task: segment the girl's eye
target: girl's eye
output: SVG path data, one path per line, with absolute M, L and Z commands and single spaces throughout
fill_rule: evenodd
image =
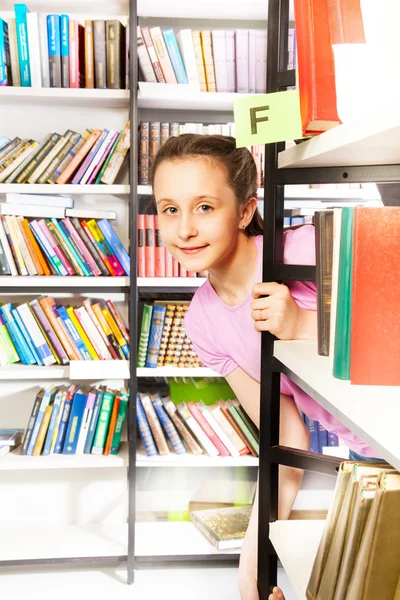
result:
M 200 211 L 204 213 L 210 212 L 212 209 L 212 207 L 208 205 L 204 205 L 206 204 L 199 206 Z
M 177 208 L 175 207 L 167 207 L 163 212 L 168 215 L 173 215 L 177 213 Z

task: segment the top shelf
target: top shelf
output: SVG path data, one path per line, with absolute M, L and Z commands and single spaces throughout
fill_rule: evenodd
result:
M 168 9 L 166 9 L 166 5 L 164 0 L 138 0 L 138 15 L 142 17 L 165 17 L 168 11 L 168 18 L 191 19 L 246 20 L 254 20 L 267 21 L 268 11 L 268 0 L 253 0 L 247 3 L 240 0 L 220 0 L 216 2 L 212 0 L 203 0 L 200 2 L 187 2 L 187 0 L 175 0 L 168 4 Z M 290 8 L 290 19 L 294 20 L 293 11 L 293 7 Z
M 0 107 L 2 103 L 17 102 L 22 105 L 29 104 L 29 105 L 36 104 L 53 106 L 55 101 L 57 102 L 57 108 L 73 107 L 88 108 L 96 107 L 109 108 L 129 108 L 129 90 L 95 89 L 50 88 L 15 87 L 14 86 L 0 88 Z

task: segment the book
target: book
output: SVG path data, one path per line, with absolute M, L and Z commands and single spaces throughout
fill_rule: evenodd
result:
M 95 88 L 94 65 L 94 39 L 93 24 L 93 20 L 85 20 L 84 26 L 85 28 L 85 45 L 84 43 L 85 51 L 85 88 Z
M 316 254 L 316 274 L 317 296 L 317 317 L 318 339 L 318 354 L 324 356 L 328 356 L 329 350 L 329 337 L 332 277 L 333 245 L 333 211 L 317 211 L 315 215 L 315 232 Z
M 104 393 L 104 391 L 100 389 L 95 390 L 95 398 L 92 411 L 90 414 L 90 420 L 87 434 L 84 446 L 83 452 L 90 455 L 96 430 Z M 90 393 L 94 390 L 91 388 Z
M 69 88 L 70 83 L 69 70 L 69 16 L 63 13 L 60 17 L 61 43 L 61 84 L 63 88 Z
M 83 420 L 87 400 L 88 392 L 82 389 L 75 392 L 73 398 L 68 421 L 68 425 L 63 446 L 63 454 L 76 454 L 80 430 Z
M 55 398 L 56 397 L 52 396 L 44 411 L 43 419 L 40 425 L 35 444 L 32 452 L 32 456 L 40 456 L 45 440 L 47 434 L 50 421 L 53 410 L 54 402 Z
M 48 32 L 48 49 L 49 57 L 50 79 L 50 87 L 62 87 L 61 74 L 61 31 L 60 16 L 58 15 L 52 14 L 47 16 Z
M 122 389 L 119 393 L 120 400 L 114 431 L 111 441 L 110 452 L 111 455 L 118 454 L 120 447 L 122 434 L 124 425 L 126 418 L 128 407 L 129 397 L 129 393 L 126 389 Z
M 141 327 L 138 349 L 138 353 L 137 364 L 138 367 L 145 367 L 146 361 L 149 338 L 150 334 L 153 309 L 152 305 L 145 304 L 143 307 L 143 311 Z
M 157 81 L 151 61 L 149 55 L 148 51 L 144 43 L 141 30 L 139 24 L 137 27 L 137 52 L 139 63 L 140 70 L 144 81 L 156 83 Z
M 175 404 L 171 400 L 168 396 L 161 399 L 165 409 L 169 415 L 172 421 L 176 428 L 189 450 L 192 454 L 197 455 L 203 454 L 203 450 L 197 442 L 195 438 L 191 433 L 182 420 L 179 415 Z
M 155 305 L 153 308 L 150 330 L 147 347 L 147 353 L 145 367 L 150 368 L 157 368 L 158 357 L 166 312 L 166 306 Z
M 339 268 L 340 248 L 341 226 L 341 208 L 334 208 L 333 229 L 333 245 L 332 268 L 331 306 L 329 330 L 329 368 L 333 370 L 335 336 L 336 321 L 337 305 L 337 293 Z
M 154 408 L 159 420 L 171 443 L 176 454 L 183 454 L 187 452 L 172 421 L 169 416 L 164 407 L 160 394 L 151 394 L 150 397 Z
M 160 62 L 155 49 L 150 31 L 148 27 L 145 27 L 141 29 L 142 36 L 149 56 L 157 81 L 157 82 L 164 83 L 166 82 Z
M 236 430 L 228 419 L 223 411 L 220 404 L 215 404 L 210 406 L 210 410 L 212 414 L 215 419 L 219 424 L 230 440 L 233 443 L 240 455 L 245 455 L 250 453 L 250 451 L 245 443 L 242 439 L 238 434 Z
M 162 30 L 165 43 L 171 62 L 176 79 L 178 84 L 187 84 L 188 80 L 184 65 L 182 59 L 177 42 L 174 31 L 172 28 Z
M 41 83 L 42 87 L 46 88 L 50 88 L 50 64 L 49 57 L 48 40 L 47 17 L 46 13 L 38 13 L 39 38 L 40 60 L 41 79 Z
M 29 11 L 25 4 L 15 4 L 14 6 L 16 25 L 16 33 L 17 37 L 20 77 L 22 87 L 31 87 L 31 79 L 30 64 L 28 40 L 27 27 L 27 14 Z
M 205 63 L 204 65 L 202 46 L 201 42 L 200 31 L 192 31 L 192 40 L 196 61 L 196 65 L 199 84 L 200 90 L 206 92 L 207 88 L 205 70 Z
M 96 399 L 96 390 L 92 387 L 88 392 L 80 429 L 79 434 L 78 440 L 76 448 L 76 454 L 83 454 L 86 441 L 87 437 L 89 433 L 89 429 L 93 410 Z
M 85 31 L 83 26 L 76 20 L 69 19 L 69 24 L 69 86 L 72 88 L 77 88 L 84 87 L 85 77 L 85 51 L 84 47 L 85 39 Z
M 119 20 L 106 20 L 106 76 L 107 88 L 112 89 L 125 89 L 125 28 Z
M 226 456 L 231 455 L 227 449 L 221 441 L 218 436 L 210 425 L 208 421 L 199 409 L 196 402 L 191 401 L 187 402 L 187 407 L 200 426 L 208 437 L 211 442 L 215 447 L 217 451 L 217 455 Z
M 120 402 L 120 396 L 118 392 L 115 396 L 113 405 L 108 429 L 105 443 L 104 448 L 104 455 L 109 455 L 111 448 L 111 444 L 115 429 Z
M 21 86 L 21 82 L 19 62 L 18 53 L 18 47 L 16 25 L 16 18 L 8 18 L 8 30 L 9 46 L 11 69 L 11 77 L 13 86 L 17 87 Z
M 17 446 L 21 443 L 23 434 L 24 434 L 24 429 L 15 429 L 9 428 L 11 429 L 0 428 L 0 445 Z
M 207 406 L 201 401 L 196 404 L 200 412 L 206 420 L 215 433 L 215 434 L 221 442 L 231 456 L 239 457 L 240 453 L 239 452 L 226 433 L 219 424 Z
M 72 404 L 75 392 L 78 391 L 79 387 L 78 385 L 70 385 L 68 388 L 63 407 L 60 422 L 59 420 L 57 436 L 55 442 L 52 439 L 52 448 L 54 453 L 58 454 L 62 453 L 66 436 L 67 430 L 71 409 Z
M 219 451 L 202 428 L 194 417 L 189 410 L 188 406 L 183 402 L 177 405 L 177 409 L 186 426 L 189 428 L 196 439 L 204 450 L 207 455 L 215 457 L 219 455 Z
M 109 425 L 115 398 L 115 394 L 111 390 L 107 389 L 103 395 L 102 402 L 92 447 L 91 452 L 92 454 L 99 455 L 103 454 Z
M 137 394 L 136 403 L 136 418 L 139 434 L 144 446 L 145 450 L 147 456 L 153 456 L 158 455 L 158 451 L 153 436 L 152 432 L 150 427 L 140 398 L 140 394 Z
M 165 455 L 169 454 L 169 450 L 166 439 L 159 420 L 156 413 L 151 400 L 150 395 L 146 394 L 140 394 L 140 399 L 150 428 L 159 454 L 161 455 Z
M 121 168 L 130 146 L 130 121 L 128 121 L 119 139 L 118 143 L 106 168 L 101 178 L 101 182 L 108 185 L 113 184 Z
M 33 453 L 39 432 L 44 417 L 45 411 L 47 407 L 54 399 L 54 395 L 57 388 L 54 386 L 50 386 L 49 388 L 45 389 L 41 401 L 35 422 L 34 424 L 26 453 L 30 457 Z
M 235 548 L 241 548 L 249 523 L 252 509 L 252 506 L 244 506 L 242 507 L 230 507 L 226 508 L 192 511 L 190 515 L 190 519 L 203 535 L 220 551 Z
M 31 13 L 27 12 L 27 28 L 31 75 L 32 87 L 37 88 L 42 88 L 41 66 L 40 62 L 41 60 L 39 22 L 39 17 L 38 13 Z
M 225 30 L 212 30 L 211 34 L 215 73 L 216 89 L 217 92 L 228 92 L 228 80 L 227 55 L 226 34 Z
M 106 35 L 105 20 L 93 20 L 94 34 L 94 67 L 95 87 L 98 89 L 106 89 Z
M 130 275 L 130 260 L 129 256 L 115 232 L 112 226 L 107 219 L 100 219 L 97 224 L 101 231 L 108 244 L 114 253 L 117 257 L 119 262 L 128 276 Z
M 53 408 L 51 412 L 51 416 L 42 451 L 43 456 L 49 455 L 51 453 L 52 443 L 56 428 L 56 425 L 58 421 L 58 416 L 61 409 L 66 396 L 67 386 L 61 386 L 56 393 L 54 400 Z

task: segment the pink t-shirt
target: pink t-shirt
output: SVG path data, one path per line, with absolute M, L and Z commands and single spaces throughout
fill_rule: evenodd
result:
M 194 346 L 199 357 L 203 363 L 225 377 L 239 367 L 256 380 L 260 382 L 261 344 L 261 334 L 255 330 L 250 307 L 252 296 L 251 290 L 244 301 L 233 307 L 226 305 L 217 294 L 208 279 L 202 287 L 195 293 L 185 320 L 185 329 Z M 347 446 L 362 455 L 373 457 L 375 452 L 288 378 L 281 374 L 281 392 L 293 397 L 298 407 L 309 417 L 319 422 L 329 431 L 339 436 Z M 283 263 L 290 264 L 315 265 L 315 228 L 309 224 L 300 228 L 284 232 L 284 252 Z M 312 282 L 290 282 L 285 282 L 297 304 L 302 308 L 316 311 L 316 285 Z M 256 236 L 254 240 L 258 250 L 258 262 L 257 275 L 253 283 L 262 281 L 262 236 Z

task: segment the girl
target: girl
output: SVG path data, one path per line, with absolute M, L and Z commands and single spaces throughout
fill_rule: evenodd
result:
M 160 149 L 153 164 L 152 182 L 159 220 L 160 235 L 169 252 L 189 271 L 208 271 L 208 280 L 194 295 L 185 323 L 186 331 L 203 363 L 225 377 L 240 402 L 255 424 L 259 424 L 261 331 L 269 331 L 280 339 L 316 339 L 317 331 L 315 284 L 307 282 L 289 282 L 285 285 L 272 282 L 260 283 L 262 275 L 262 243 L 263 223 L 257 207 L 256 167 L 251 153 L 245 148 L 236 149 L 235 138 L 217 135 L 185 134 L 168 140 Z M 280 445 L 308 450 L 309 437 L 296 406 L 312 418 L 322 423 L 326 429 L 339 435 L 349 447 L 366 456 L 374 456 L 367 446 L 286 377 L 281 376 L 281 390 Z M 257 497 L 242 549 L 239 572 L 239 584 L 242 600 L 258 600 L 257 581 Z M 315 265 L 314 226 L 304 226 L 284 233 L 284 263 Z M 279 473 L 279 519 L 287 519 L 301 482 L 302 474 L 299 470 L 281 466 Z M 276 587 L 269 599 L 280 600 L 284 596 Z

